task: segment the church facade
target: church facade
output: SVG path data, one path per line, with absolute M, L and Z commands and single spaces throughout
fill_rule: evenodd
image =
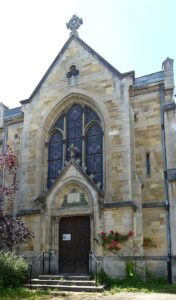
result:
M 82 40 L 78 36 L 79 19 L 75 16 L 67 26 L 71 29 L 71 35 L 29 98 L 20 102 L 22 106 L 9 110 L 4 104 L 0 104 L 0 145 L 2 153 L 9 144 L 18 157 L 20 164 L 17 176 L 18 188 L 13 204 L 6 202 L 6 209 L 11 213 L 22 216 L 30 230 L 34 232 L 36 237 L 17 249 L 30 261 L 43 251 L 51 251 L 51 274 L 67 273 L 86 274 L 89 268 L 89 252 L 91 251 L 104 270 L 111 276 L 124 276 L 127 259 L 142 263 L 144 268 L 161 275 L 169 277 L 176 281 L 176 217 L 176 142 L 175 135 L 176 125 L 174 91 L 173 60 L 168 58 L 163 62 L 161 71 L 136 78 L 134 71 L 121 73 L 111 65 Z M 126 233 L 131 231 L 142 240 L 140 247 L 120 256 L 109 251 L 97 243 L 99 232 L 110 232 L 111 230 Z M 40 261 L 36 265 L 36 273 L 40 271 Z

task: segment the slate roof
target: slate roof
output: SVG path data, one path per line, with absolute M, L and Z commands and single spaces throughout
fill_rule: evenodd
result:
M 21 111 L 21 107 L 18 107 L 10 109 L 4 111 L 4 120 L 6 120 L 21 116 L 23 115 L 23 112 Z
M 140 77 L 134 79 L 134 82 L 133 87 L 139 87 L 150 84 L 162 81 L 164 80 L 164 71 L 160 71 L 155 73 L 150 74 Z
M 175 101 L 169 101 L 171 102 L 164 103 L 163 106 L 163 110 L 166 111 L 175 111 L 176 109 L 176 105 Z

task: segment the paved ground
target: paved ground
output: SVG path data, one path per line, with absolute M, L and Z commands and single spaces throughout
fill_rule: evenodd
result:
M 176 295 L 170 294 L 158 294 L 150 293 L 146 294 L 136 293 L 121 293 L 114 295 L 109 295 L 95 294 L 97 295 L 76 293 L 64 294 L 64 293 L 60 295 L 55 296 L 57 295 L 50 296 L 50 300 L 176 300 Z M 41 300 L 44 300 L 44 298 L 41 298 Z

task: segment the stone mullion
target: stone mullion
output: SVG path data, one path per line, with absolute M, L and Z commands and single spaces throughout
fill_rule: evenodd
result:
M 83 107 L 82 122 L 82 164 L 85 164 L 85 110 Z
M 66 120 L 67 122 L 66 117 L 66 113 L 64 116 L 64 128 L 63 132 L 64 130 L 63 143 L 63 164 L 66 160 L 66 154 L 67 148 L 66 150 L 67 146 L 67 124 Z

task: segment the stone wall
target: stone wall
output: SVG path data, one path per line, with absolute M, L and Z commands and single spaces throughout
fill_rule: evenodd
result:
M 163 126 L 161 90 L 164 81 L 135 87 L 131 73 L 121 74 L 106 66 L 105 62 L 78 40 L 73 39 L 52 66 L 41 83 L 32 94 L 32 98 L 27 101 L 23 101 L 22 109 L 24 113 L 24 119 L 18 119 L 5 123 L 8 127 L 8 137 L 7 144 L 11 145 L 19 158 L 20 164 L 17 180 L 19 185 L 19 191 L 15 200 L 15 212 L 41 209 L 41 214 L 24 214 L 24 219 L 30 230 L 34 231 L 35 239 L 30 241 L 18 250 L 29 259 L 37 255 L 43 250 L 53 250 L 52 263 L 53 272 L 57 273 L 58 259 L 58 228 L 61 215 L 66 217 L 75 215 L 86 214 L 90 215 L 91 223 L 91 248 L 100 259 L 102 267 L 112 276 L 125 276 L 125 260 L 119 260 L 115 255 L 107 253 L 95 242 L 98 232 L 102 230 L 106 231 L 115 230 L 125 233 L 131 230 L 141 236 L 141 241 L 146 238 L 151 238 L 153 246 L 141 248 L 140 255 L 155 258 L 141 262 L 144 267 L 164 274 L 166 270 L 168 214 L 165 206 L 166 196 L 166 188 L 164 184 L 164 164 L 162 132 Z M 104 161 L 103 166 L 104 172 L 104 192 L 100 192 L 73 164 L 57 179 L 53 188 L 48 192 L 47 187 L 48 157 L 48 142 L 52 126 L 61 114 L 65 113 L 74 102 L 91 107 L 96 111 L 100 118 L 104 134 L 103 149 Z M 69 209 L 61 212 L 60 207 L 64 196 L 70 189 L 76 187 L 85 192 L 90 205 L 86 211 Z M 175 152 L 175 111 L 166 111 L 165 116 L 167 157 L 168 168 L 173 169 L 176 163 Z M 165 97 L 169 101 L 172 88 L 172 60 L 164 63 L 165 89 Z M 171 228 L 175 227 L 175 185 L 174 180 L 169 186 L 169 193 L 172 207 Z M 65 77 L 71 65 L 75 65 L 79 72 L 79 76 L 69 78 Z M 46 197 L 45 207 L 38 207 L 34 200 L 41 195 Z M 131 206 L 112 206 L 124 202 L 136 204 Z M 0 127 L 0 140 L 5 132 Z M 176 246 L 173 241 L 173 253 L 176 254 Z M 175 229 L 172 229 L 172 237 L 174 241 Z M 112 204 L 111 208 L 107 208 L 104 204 Z M 35 267 L 41 269 L 40 263 Z M 2 119 L 0 114 L 0 125 Z
M 131 195 L 130 132 L 128 87 L 132 83 L 130 78 L 125 78 L 121 80 L 116 77 L 105 68 L 103 64 L 90 55 L 76 42 L 73 40 L 71 44 L 57 63 L 41 87 L 39 92 L 36 94 L 31 103 L 25 105 L 24 110 L 24 126 L 22 144 L 22 189 L 21 191 L 27 199 L 26 203 L 21 205 L 32 206 L 31 202 L 37 195 L 46 191 L 46 177 L 47 165 L 42 163 L 47 161 L 47 153 L 45 151 L 45 137 L 49 133 L 50 127 L 45 126 L 47 118 L 52 112 L 57 111 L 57 117 L 68 107 L 69 101 L 66 101 L 65 97 L 71 94 L 75 94 L 74 99 L 77 98 L 79 103 L 86 103 L 96 108 L 103 122 L 106 126 L 104 128 L 104 151 L 106 158 L 104 168 L 106 176 L 104 178 L 107 197 L 107 201 L 114 201 L 131 199 Z M 70 66 L 74 62 L 80 71 L 80 76 L 76 78 L 66 79 L 65 75 Z M 119 133 L 118 137 L 113 137 L 109 136 L 109 132 L 116 129 Z M 50 126 L 54 123 L 55 119 L 53 117 L 52 123 Z
M 132 106 L 134 110 L 136 116 L 135 127 L 135 140 L 136 162 L 136 171 L 141 179 L 143 185 L 142 192 L 142 202 L 146 202 L 163 201 L 164 199 L 163 169 L 162 139 L 161 134 L 161 127 L 160 104 L 159 91 L 154 92 L 150 91 L 150 86 L 148 89 L 148 93 L 143 94 L 144 92 L 143 90 L 139 91 L 133 91 L 132 98 Z M 150 174 L 147 174 L 146 159 L 147 152 L 149 153 L 150 165 Z

